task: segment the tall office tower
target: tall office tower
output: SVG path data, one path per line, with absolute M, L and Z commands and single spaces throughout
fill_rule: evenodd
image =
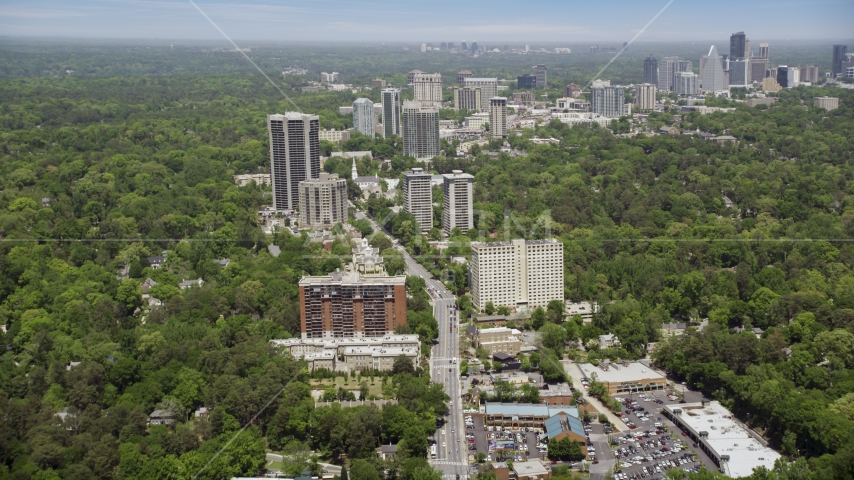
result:
M 767 59 L 769 58 L 769 43 L 765 42 L 760 43 L 758 58 L 762 58 Z
M 532 240 L 515 239 L 509 242 L 484 243 L 475 241 L 471 243 L 472 256 L 470 264 L 470 281 L 474 307 L 481 312 L 489 301 L 496 306 L 503 306 L 532 309 L 538 307 L 546 307 L 551 300 L 564 300 L 564 267 L 563 244 L 556 239 Z
M 663 57 L 658 64 L 658 73 L 657 86 L 657 90 L 667 92 L 672 91 L 673 87 L 674 71 L 675 64 L 679 61 L 678 57 L 668 56 L 670 57 Z
M 330 174 L 322 172 L 317 179 L 308 179 L 299 183 L 299 218 L 301 227 L 326 227 L 341 223 L 348 222 L 347 209 L 347 189 L 346 180 L 339 178 L 337 174 Z
M 478 51 L 478 43 L 476 42 L 472 42 L 471 47 L 472 54 L 473 53 L 477 53 Z
M 397 327 L 406 324 L 406 277 L 402 275 L 390 277 L 384 276 L 363 276 L 356 272 L 334 272 L 327 275 L 302 277 L 298 284 L 300 299 L 301 337 L 305 339 L 312 338 L 381 337 L 394 332 Z
M 382 117 L 383 137 L 387 138 L 393 135 L 400 135 L 400 89 L 392 88 L 387 88 L 382 90 L 381 94 L 382 102 Z
M 536 65 L 532 67 L 532 73 L 536 78 L 536 86 L 539 88 L 546 88 L 547 82 L 547 67 L 544 65 Z
M 375 134 L 374 105 L 370 99 L 364 97 L 356 99 L 353 103 L 353 121 L 354 129 L 364 135 L 374 138 Z
M 611 117 L 616 118 L 625 115 L 630 114 L 630 106 L 626 106 L 624 98 L 624 88 L 619 86 L 605 86 L 601 87 L 590 87 L 590 98 L 591 112 L 607 117 Z
M 507 97 L 494 97 L 489 99 L 490 127 L 490 133 L 492 138 L 506 138 L 507 134 Z
M 575 98 L 576 96 L 577 95 L 581 93 L 581 87 L 574 83 L 565 86 L 565 95 L 566 97 Z
M 674 84 L 674 92 L 678 95 L 696 95 L 698 92 L 699 76 L 692 72 L 677 72 Z
M 744 32 L 738 32 L 731 35 L 730 42 L 730 48 L 729 57 L 730 59 L 741 58 L 745 57 L 746 37 Z
M 421 71 L 416 69 L 411 71 L 408 74 L 408 79 L 407 83 L 409 84 L 413 84 L 415 76 L 424 73 Z
M 452 49 L 455 48 L 455 43 L 453 42 L 448 42 L 448 49 Z
M 517 77 L 517 88 L 524 89 L 531 89 L 536 88 L 537 83 L 536 82 L 536 76 L 527 74 Z
M 648 83 L 644 83 L 644 84 L 636 86 L 636 103 L 639 110 L 654 110 L 656 103 L 656 85 Z
M 403 137 L 404 155 L 414 157 L 418 159 L 431 159 L 440 153 L 439 129 L 439 109 L 423 106 L 419 102 L 406 100 L 403 104 L 401 128 Z
M 457 82 L 460 86 L 465 84 L 465 79 L 473 77 L 473 73 L 471 71 L 467 70 L 462 70 L 457 73 Z
M 812 66 L 800 67 L 800 82 L 817 82 L 819 73 L 818 67 Z
M 463 109 L 465 110 L 480 111 L 482 103 L 482 89 L 479 87 L 455 87 L 453 91 L 454 95 L 454 109 L 459 110 Z
M 299 182 L 308 179 L 317 178 L 320 172 L 319 117 L 295 112 L 287 112 L 283 114 L 267 114 L 267 123 L 269 135 L 272 187 L 274 206 L 276 210 L 296 211 L 299 201 Z
M 530 52 L 530 46 L 531 45 L 527 44 L 525 46 L 525 52 Z
M 427 74 L 425 73 L 415 74 L 413 79 L 414 97 L 415 101 L 436 102 L 442 102 L 442 79 L 440 73 Z
M 745 45 L 744 58 L 750 58 L 752 55 L 751 46 L 749 38 L 745 38 Z
M 742 57 L 743 58 L 733 59 L 730 62 L 729 76 L 728 83 L 733 86 L 744 86 L 751 83 L 752 73 L 750 67 L 750 59 Z
M 833 46 L 832 68 L 831 71 L 834 76 L 838 74 L 842 74 L 846 73 L 842 70 L 842 63 L 844 60 L 847 49 L 847 45 L 840 45 L 838 44 Z
M 723 91 L 727 89 L 727 85 L 720 56 L 717 51 L 715 46 L 712 45 L 708 54 L 701 57 L 700 64 L 700 77 L 701 87 L 704 93 Z
M 419 227 L 422 232 L 428 232 L 433 226 L 433 211 L 432 188 L 431 181 L 432 175 L 421 168 L 412 168 L 411 172 L 404 172 L 403 177 L 404 211 L 413 215 L 417 222 Z
M 421 52 L 426 52 L 427 50 L 427 46 L 424 42 L 422 45 L 421 43 Z
M 789 73 L 789 67 L 785 65 L 781 65 L 777 67 L 777 81 L 779 85 L 783 88 L 789 88 L 795 85 L 790 85 L 789 81 L 791 77 Z
M 447 43 L 445 42 L 441 42 L 440 47 L 441 50 L 447 50 Z
M 767 58 L 759 57 L 752 57 L 749 62 L 751 74 L 750 75 L 750 80 L 753 82 L 760 82 L 766 77 L 766 73 L 770 66 L 769 60 Z
M 466 51 L 467 49 L 467 43 L 465 42 L 461 42 L 461 47 L 462 51 Z
M 673 79 L 671 83 L 673 91 L 675 88 L 676 74 L 682 72 L 692 72 L 692 61 L 678 59 L 674 63 L 673 61 L 672 70 Z
M 452 174 L 443 174 L 444 209 L 442 226 L 445 234 L 449 236 L 454 228 L 459 228 L 464 234 L 474 227 L 473 218 L 473 176 L 458 170 L 452 170 Z
M 479 111 L 483 112 L 487 112 L 489 108 L 489 99 L 496 96 L 498 84 L 497 78 L 482 78 L 473 77 L 469 78 L 466 78 L 464 82 L 465 87 L 474 88 L 481 88 L 481 106 Z
M 659 64 L 656 58 L 651 54 L 644 60 L 643 71 L 644 69 L 644 80 L 643 80 L 645 84 L 658 84 L 658 76 Z

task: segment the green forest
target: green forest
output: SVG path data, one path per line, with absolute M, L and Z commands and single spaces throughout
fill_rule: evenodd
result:
M 0 479 L 182 478 L 217 478 L 256 473 L 265 466 L 266 449 L 285 453 L 288 472 L 319 471 L 319 462 L 348 462 L 356 480 L 436 479 L 422 453 L 448 398 L 419 370 L 399 369 L 374 381 L 399 402 L 395 407 L 314 408 L 306 365 L 274 350 L 268 340 L 298 334 L 297 281 L 304 274 L 321 274 L 339 268 L 351 250 L 341 239 L 330 250 L 288 233 L 266 236 L 257 224 L 257 209 L 270 201 L 260 187 L 235 187 L 231 176 L 267 168 L 268 152 L 265 114 L 293 109 L 270 84 L 225 52 L 167 58 L 172 53 L 138 52 L 129 47 L 70 47 L 57 53 L 44 46 L 4 45 L 0 94 L 0 326 L 0 473 Z M 550 312 L 541 322 L 552 339 L 591 337 L 610 330 L 622 339 L 623 350 L 594 352 L 604 358 L 638 358 L 649 342 L 658 342 L 653 358 L 659 365 L 726 405 L 793 461 L 755 479 L 844 479 L 854 475 L 854 181 L 850 132 L 854 131 L 854 94 L 848 89 L 802 87 L 781 92 L 771 108 L 737 105 L 735 113 L 686 114 L 679 128 L 736 136 L 736 144 L 715 144 L 690 135 L 615 137 L 610 129 L 549 123 L 506 140 L 521 156 L 479 154 L 472 158 L 454 158 L 450 146 L 431 165 L 438 174 L 459 168 L 475 176 L 476 231 L 453 237 L 451 249 L 432 252 L 405 215 L 389 216 L 391 232 L 460 293 L 466 292 L 466 267 L 450 263 L 449 256 L 466 255 L 469 240 L 486 240 L 489 233 L 532 238 L 554 235 L 565 244 L 565 298 L 594 301 L 603 307 L 591 326 L 565 321 Z M 353 83 L 381 75 L 401 79 L 411 67 L 450 73 L 462 67 L 508 78 L 529 71 L 531 57 L 506 55 L 424 61 L 409 54 L 357 57 L 344 52 L 330 65 L 301 63 L 299 55 L 264 65 L 272 71 L 289 66 L 341 71 Z M 289 95 L 304 111 L 320 115 L 323 128 L 347 128 L 353 121 L 336 110 L 357 97 L 349 92 L 299 93 L 304 78 L 289 75 Z M 368 150 L 391 161 L 360 164 L 360 172 L 393 177 L 415 163 L 401 156 L 400 141 L 355 137 L 346 145 L 324 147 Z M 428 342 L 436 335 L 422 283 L 410 279 L 412 329 Z M 674 319 L 708 326 L 672 340 L 660 339 L 659 326 Z M 614 64 L 614 81 L 636 81 L 640 51 Z M 553 74 L 549 88 L 593 74 L 608 60 L 598 56 L 577 73 Z M 147 425 L 149 413 L 166 408 L 178 416 L 174 426 Z M 829 112 L 813 107 L 812 98 L 823 95 L 840 97 L 840 109 Z M 376 460 L 375 446 L 400 442 L 396 460 Z M 150 308 L 139 285 L 149 277 L 158 284 L 149 291 L 164 303 Z M 381 219 L 391 204 L 371 198 L 364 207 Z M 650 115 L 650 126 L 676 124 L 673 114 Z M 164 268 L 153 269 L 146 258 L 167 251 Z M 761 336 L 733 333 L 735 327 L 763 329 Z M 534 145 L 532 136 L 558 138 L 554 145 Z M 179 282 L 199 278 L 204 285 L 180 290 Z M 331 161 L 326 170 L 347 173 L 350 166 Z M 388 255 L 389 240 L 377 236 L 373 240 Z M 202 406 L 211 410 L 206 421 L 193 414 Z M 268 253 L 269 244 L 282 248 L 279 257 Z

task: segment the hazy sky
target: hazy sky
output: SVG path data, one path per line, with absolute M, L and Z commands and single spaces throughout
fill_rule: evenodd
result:
M 367 0 L 197 0 L 197 4 L 234 40 L 388 41 L 397 42 L 476 41 L 510 43 L 543 41 L 556 42 L 618 41 L 631 39 L 669 0 L 488 0 Z M 727 39 L 731 33 L 743 30 L 754 43 L 764 40 L 838 39 L 853 37 L 854 0 L 768 0 L 675 0 L 637 41 L 712 40 Z M 0 0 L 0 34 L 12 36 L 45 36 L 107 38 L 218 39 L 220 35 L 196 9 L 186 0 Z

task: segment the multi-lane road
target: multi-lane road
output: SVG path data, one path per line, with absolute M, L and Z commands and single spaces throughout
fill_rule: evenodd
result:
M 433 347 L 430 362 L 430 374 L 433 382 L 444 385 L 445 391 L 450 398 L 449 409 L 445 418 L 446 422 L 436 433 L 434 437 L 437 448 L 437 457 L 430 462 L 436 469 L 442 471 L 445 478 L 464 480 L 468 478 L 468 445 L 466 441 L 462 407 L 459 362 L 459 317 L 456 311 L 456 303 L 454 295 L 448 291 L 441 281 L 435 278 L 406 252 L 404 248 L 396 246 L 403 256 L 406 266 L 407 275 L 423 278 L 432 296 L 434 315 L 438 323 L 439 332 L 438 343 Z M 364 218 L 368 220 L 375 231 L 386 231 L 377 225 L 375 221 L 358 210 L 355 218 Z

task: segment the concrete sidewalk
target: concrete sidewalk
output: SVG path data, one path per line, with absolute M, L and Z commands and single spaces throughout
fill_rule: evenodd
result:
M 605 414 L 614 427 L 614 431 L 626 431 L 630 430 L 625 423 L 605 406 L 597 399 L 589 395 L 585 395 L 584 398 L 590 405 L 601 413 Z M 581 380 L 584 376 L 577 364 L 569 360 L 561 360 L 566 374 L 572 378 L 574 383 L 580 387 L 581 385 Z

